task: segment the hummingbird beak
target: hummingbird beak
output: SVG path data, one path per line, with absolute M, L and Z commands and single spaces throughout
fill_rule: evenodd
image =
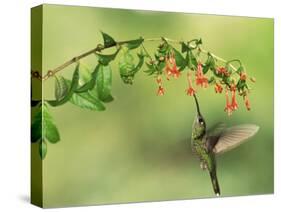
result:
M 195 94 L 193 95 L 195 100 L 196 106 L 197 111 L 198 115 L 201 115 L 198 101 L 196 95 Z

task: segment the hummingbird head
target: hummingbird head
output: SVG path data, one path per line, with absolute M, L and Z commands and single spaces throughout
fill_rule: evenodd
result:
M 196 96 L 194 94 L 195 104 L 196 102 L 197 113 L 194 120 L 193 125 L 192 136 L 194 139 L 199 138 L 200 138 L 205 135 L 206 129 L 206 124 L 204 119 L 202 115 L 201 114 L 198 101 Z

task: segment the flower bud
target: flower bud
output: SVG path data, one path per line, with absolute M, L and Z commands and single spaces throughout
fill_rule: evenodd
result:
M 255 83 L 256 82 L 256 78 L 254 77 L 250 77 L 251 82 Z

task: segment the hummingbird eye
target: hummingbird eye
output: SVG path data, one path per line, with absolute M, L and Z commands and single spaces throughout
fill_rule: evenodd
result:
M 200 124 L 203 124 L 204 122 L 203 118 L 200 117 L 198 120 Z

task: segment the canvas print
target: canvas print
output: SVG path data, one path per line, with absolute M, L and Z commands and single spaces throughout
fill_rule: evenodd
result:
M 274 186 L 273 172 L 274 132 L 273 111 L 274 65 L 273 61 L 274 31 L 274 19 L 165 12 L 54 5 L 45 4 L 31 9 L 31 202 L 41 207 L 61 207 L 151 201 L 156 201 L 265 194 L 272 194 Z

